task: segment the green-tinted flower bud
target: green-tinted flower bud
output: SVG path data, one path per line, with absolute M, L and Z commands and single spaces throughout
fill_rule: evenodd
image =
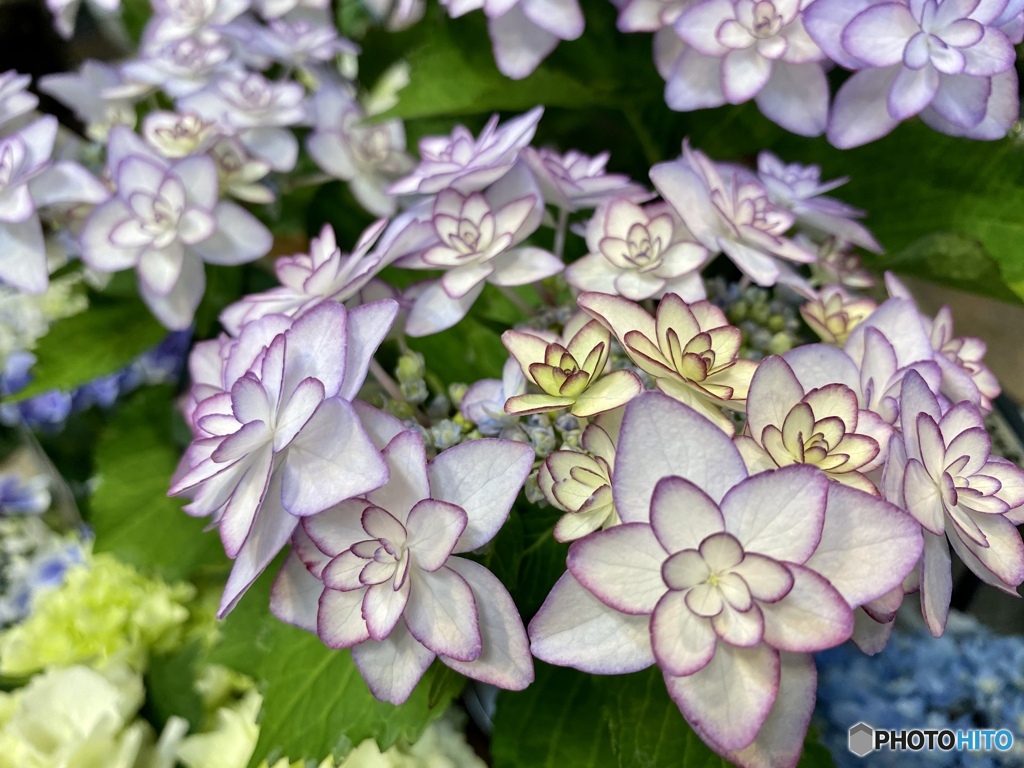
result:
M 405 401 L 389 400 L 384 403 L 384 411 L 403 421 L 414 417 L 415 413 L 415 406 Z
M 448 390 L 448 395 L 451 401 L 452 405 L 456 408 L 460 407 L 463 398 L 469 387 L 467 384 L 460 382 L 449 385 Z
M 402 395 L 408 403 L 419 404 L 425 402 L 429 395 L 425 381 L 422 379 L 407 381 L 402 381 L 399 386 Z
M 457 444 L 461 441 L 462 435 L 462 427 L 454 421 L 449 419 L 445 419 L 437 424 L 432 426 L 430 430 L 434 443 L 438 451 L 444 450 Z
M 547 502 L 538 482 L 538 471 L 533 471 L 527 478 L 524 487 L 524 493 L 527 500 L 531 503 L 547 506 Z
M 408 350 L 400 356 L 395 372 L 397 380 L 402 383 L 415 381 L 424 378 L 426 372 L 424 358 L 420 353 L 410 350 Z

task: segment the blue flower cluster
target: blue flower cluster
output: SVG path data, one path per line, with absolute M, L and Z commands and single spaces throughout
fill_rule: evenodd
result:
M 970 766 L 976 768 L 1024 766 L 1024 638 L 998 635 L 966 615 L 951 612 L 945 635 L 934 639 L 923 626 L 913 630 L 896 629 L 884 651 L 870 658 L 849 644 L 818 654 L 819 694 L 816 714 L 824 743 L 832 751 L 837 768 L 863 768 L 867 761 L 848 752 L 848 727 L 862 721 L 881 729 L 1006 729 L 1014 733 L 1014 746 L 1007 752 L 910 752 L 885 750 L 870 754 L 869 765 L 913 768 L 917 766 Z
M 116 400 L 143 385 L 176 382 L 181 372 L 191 339 L 191 331 L 172 332 L 156 347 L 145 353 L 119 372 L 98 378 L 70 392 L 56 390 L 44 393 L 19 403 L 0 406 L 0 423 L 10 426 L 23 424 L 33 429 L 59 433 L 70 414 L 83 411 L 93 406 L 110 407 Z M 31 369 L 37 359 L 28 351 L 19 351 L 10 355 L 0 376 L 0 396 L 14 394 L 27 386 L 32 379 Z

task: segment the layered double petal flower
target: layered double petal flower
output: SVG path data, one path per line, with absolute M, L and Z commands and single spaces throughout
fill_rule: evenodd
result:
M 273 587 L 271 609 L 280 618 L 313 631 L 331 648 L 351 648 L 353 660 L 376 697 L 397 704 L 406 700 L 435 657 L 461 674 L 508 689 L 520 690 L 533 681 L 533 667 L 521 618 L 508 592 L 485 567 L 457 555 L 477 549 L 492 539 L 507 518 L 513 502 L 531 468 L 534 454 L 530 446 L 512 441 L 483 439 L 452 447 L 427 463 L 421 438 L 392 419 L 374 436 L 379 442 L 391 436 L 382 452 L 390 470 L 390 481 L 376 490 L 304 520 L 295 540 L 295 548 Z
M 746 434 L 736 438 L 737 447 L 751 472 L 797 464 L 806 464 L 817 467 L 829 478 L 874 495 L 880 494 L 866 473 L 884 462 L 892 428 L 873 412 L 858 409 L 857 395 L 846 385 L 835 383 L 806 391 L 783 358 L 772 356 L 761 362 L 752 379 L 748 396 Z
M 924 527 L 925 548 L 921 566 L 921 606 L 926 622 L 934 635 L 941 635 L 945 627 L 952 587 L 949 545 L 980 579 L 1016 596 L 1016 586 L 1024 582 L 1024 545 L 1016 526 L 1024 522 L 1024 471 L 1002 458 L 991 455 L 991 440 L 978 407 L 968 401 L 960 402 L 945 410 L 922 378 L 912 371 L 905 379 L 901 395 L 902 441 L 893 440 L 893 453 L 886 471 L 891 500 L 905 507 Z
M 542 660 L 598 674 L 623 674 L 658 664 L 671 696 L 697 733 L 718 753 L 740 766 L 796 766 L 814 703 L 815 671 L 810 653 L 840 644 L 853 634 L 854 608 L 900 585 L 922 550 L 920 527 L 912 518 L 889 503 L 833 482 L 813 467 L 791 467 L 748 477 L 743 461 L 727 436 L 691 409 L 656 393 L 644 394 L 627 405 L 617 449 L 613 495 L 622 524 L 575 541 L 569 549 L 568 568 L 530 625 L 531 649 Z
M 721 406 L 743 411 L 748 389 L 757 364 L 738 357 L 742 333 L 729 323 L 719 308 L 705 301 L 688 304 L 673 293 L 663 297 L 658 306 L 657 317 L 653 318 L 639 305 L 621 298 L 598 293 L 585 293 L 578 298 L 579 306 L 598 320 L 614 334 L 626 353 L 637 367 L 654 377 L 660 390 L 697 410 L 730 435 L 733 431 L 732 421 L 720 411 Z
M 600 207 L 587 225 L 586 238 L 589 253 L 566 268 L 566 280 L 579 291 L 594 291 L 617 294 L 633 301 L 660 297 L 667 293 L 674 293 L 691 302 L 705 298 L 705 289 L 698 271 L 708 257 L 708 250 L 696 241 L 679 219 L 663 203 L 642 208 L 630 200 L 618 198 Z
M 107 168 L 118 189 L 112 197 L 93 211 L 82 231 L 82 258 L 89 267 L 108 272 L 137 267 L 142 296 L 157 318 L 170 329 L 185 329 L 191 322 L 205 289 L 204 261 L 215 264 L 241 264 L 263 256 L 271 247 L 272 235 L 255 217 L 233 202 L 220 200 L 216 166 L 211 158 L 200 154 L 169 163 L 126 128 L 113 129 L 108 147 Z
M 611 337 L 609 331 L 596 320 L 592 320 L 579 327 L 578 323 L 568 325 L 563 339 L 550 339 L 538 332 L 510 330 L 503 333 L 502 341 L 521 368 L 528 381 L 540 389 L 541 394 L 523 394 L 510 397 L 504 408 L 506 413 L 516 415 L 538 413 L 568 408 L 573 415 L 586 418 L 617 408 L 641 392 L 644 386 L 635 373 L 624 370 L 605 372 L 609 358 Z
M 809 263 L 816 261 L 817 255 L 784 236 L 794 223 L 793 214 L 772 202 L 766 189 L 755 177 L 720 168 L 701 153 L 684 144 L 684 157 L 674 161 L 655 165 L 650 172 L 652 181 L 665 200 L 674 208 L 695 238 L 713 254 L 723 252 L 748 276 L 759 285 L 770 286 L 781 280 L 792 280 L 795 276 L 785 262 Z
M 186 453 L 170 493 L 193 498 L 185 510 L 196 516 L 213 516 L 227 554 L 236 560 L 222 599 L 219 614 L 225 615 L 288 541 L 300 519 L 381 486 L 388 479 L 388 468 L 364 429 L 352 402 L 364 380 L 371 357 L 397 315 L 397 303 L 385 300 L 347 312 L 340 304 L 326 303 L 295 321 L 273 314 L 246 325 L 236 342 L 228 345 L 220 374 L 224 389 L 211 382 L 204 383 L 206 397 L 199 402 L 192 416 L 198 435 Z

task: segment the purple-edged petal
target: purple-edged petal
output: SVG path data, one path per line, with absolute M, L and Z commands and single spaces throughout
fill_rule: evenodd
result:
M 406 579 L 396 590 L 396 583 L 389 580 L 368 587 L 363 594 L 362 607 L 362 616 L 365 621 L 370 637 L 375 640 L 383 640 L 395 629 L 408 605 L 411 588 L 410 579 Z
M 422 439 L 416 432 L 407 429 L 394 437 L 382 451 L 382 455 L 388 467 L 389 474 L 387 483 L 367 494 L 367 498 L 376 505 L 386 510 L 400 522 L 405 523 L 411 509 L 422 500 L 430 498 L 431 494 L 428 479 L 425 448 Z
M 405 703 L 435 657 L 434 653 L 417 641 L 402 622 L 398 624 L 393 632 L 383 641 L 368 640 L 352 648 L 352 659 L 374 696 L 381 700 L 397 705 Z
M 289 447 L 283 470 L 283 503 L 292 514 L 303 516 L 315 514 L 331 507 L 348 498 L 363 494 L 384 484 L 388 478 L 388 468 L 362 427 L 351 404 L 336 397 L 324 401 Z
M 348 648 L 365 641 L 371 636 L 362 615 L 362 605 L 366 590 L 342 591 L 323 589 L 319 599 L 316 630 L 323 643 L 333 649 Z
M 407 544 L 413 555 L 416 566 L 427 572 L 436 571 L 445 564 L 467 524 L 467 514 L 463 509 L 452 504 L 433 499 L 424 499 L 416 504 L 409 514 L 407 524 L 408 535 Z
M 480 655 L 468 663 L 445 657 L 441 660 L 452 669 L 471 678 L 509 690 L 522 690 L 534 680 L 534 673 L 528 638 L 517 608 L 511 597 L 499 580 L 484 567 L 466 559 L 456 557 L 449 560 L 448 567 L 465 579 L 473 591 L 476 602 L 482 649 Z
M 616 481 L 613 487 L 616 508 L 624 522 L 648 521 L 655 486 L 664 477 L 679 476 L 692 482 L 714 500 L 720 500 L 728 490 L 746 477 L 747 471 L 742 459 L 732 442 L 719 428 L 693 410 L 662 394 L 645 392 L 626 404 L 616 458 Z
M 723 749 L 741 749 L 752 743 L 776 700 L 779 687 L 780 669 L 779 652 L 763 644 L 750 648 L 741 648 L 719 643 L 710 662 L 695 674 L 682 677 L 665 674 L 665 681 L 670 695 L 691 725 L 706 734 L 713 744 Z
M 287 343 L 284 382 L 282 386 L 282 402 L 286 402 L 298 385 L 307 378 L 315 378 L 323 383 L 326 398 L 337 394 L 345 375 L 345 347 L 338 349 L 339 343 L 344 346 L 347 332 L 347 313 L 341 305 L 331 302 L 325 302 L 299 318 L 286 333 Z
M 454 549 L 455 553 L 467 552 L 478 548 L 493 538 L 507 519 L 512 505 L 532 467 L 534 452 L 528 444 L 506 440 L 484 439 L 461 444 L 440 453 L 427 467 L 432 497 L 465 509 L 468 519 L 467 526 Z
M 546 662 L 596 674 L 626 674 L 644 669 L 655 663 L 651 645 L 648 616 L 632 616 L 611 609 L 580 585 L 570 573 L 565 573 L 555 585 L 529 626 L 530 647 L 534 656 Z
M 842 43 L 846 51 L 873 67 L 886 67 L 901 63 L 906 45 L 913 36 L 920 32 L 920 27 L 905 4 L 890 2 L 876 5 L 858 14 L 846 27 L 842 34 Z
M 829 485 L 827 477 L 815 468 L 803 465 L 796 465 L 770 472 L 761 473 L 740 483 L 725 496 L 721 506 L 726 529 L 738 539 L 745 550 L 788 562 L 803 563 L 811 556 L 821 539 L 826 512 L 826 504 Z
M 357 307 L 348 313 L 345 373 L 338 394 L 346 400 L 353 400 L 364 383 L 370 361 L 380 344 L 391 329 L 399 310 L 399 304 L 391 299 L 384 299 Z
M 661 570 L 666 554 L 649 525 L 641 523 L 627 523 L 589 535 L 570 546 L 567 560 L 568 569 L 580 583 L 605 603 L 619 611 L 635 615 L 650 614 L 667 589 L 661 575 Z
M 769 645 L 780 650 L 796 652 L 815 652 L 841 644 L 851 637 L 854 624 L 853 612 L 842 595 L 824 578 L 810 569 L 796 565 L 790 565 L 789 569 L 794 578 L 793 589 L 779 602 L 761 604 L 764 616 L 765 628 L 764 639 Z
M 665 594 L 658 603 L 653 613 L 650 626 L 653 650 L 659 665 L 666 673 L 673 675 L 689 675 L 703 668 L 711 659 L 715 651 L 717 640 L 710 621 L 693 613 L 687 606 L 683 592 L 672 591 Z
M 898 64 L 891 67 L 876 69 L 869 69 L 854 73 L 837 91 L 832 107 L 827 134 L 829 142 L 841 150 L 865 144 L 890 133 L 900 121 L 889 114 L 885 96 L 891 89 L 893 83 L 901 68 Z
M 772 425 L 781 428 L 788 414 L 804 397 L 805 392 L 793 370 L 783 358 L 776 356 L 771 356 L 762 361 L 758 366 L 751 380 L 750 391 L 747 402 L 747 425 L 751 434 L 758 441 L 767 426 Z
M 926 623 L 933 636 L 938 637 L 942 635 L 946 624 L 952 591 L 951 563 L 948 544 L 945 536 L 937 536 L 924 530 L 924 549 L 922 563 L 920 594 L 922 613 Z
M 278 619 L 311 632 L 317 632 L 318 613 L 320 597 L 324 590 L 324 584 L 309 572 L 302 560 L 293 551 L 286 559 L 275 579 L 270 594 L 270 611 Z
M 833 483 L 829 487 L 821 539 L 813 555 L 803 564 L 826 578 L 844 597 L 851 606 L 861 605 L 882 596 L 901 584 L 919 560 L 923 546 L 920 527 L 912 517 L 893 505 L 857 490 Z
M 366 533 L 362 526 L 362 516 L 369 503 L 361 499 L 352 499 L 344 502 L 316 515 L 304 518 L 302 522 L 303 530 L 321 552 L 330 557 L 334 557 L 350 547 L 355 543 L 366 539 Z
M 697 549 L 708 536 L 724 531 L 724 519 L 718 505 L 697 486 L 681 477 L 665 477 L 657 483 L 651 500 L 650 521 L 654 533 L 666 552 L 673 553 L 688 549 Z
M 793 63 L 777 60 L 773 65 L 770 78 L 755 98 L 758 107 L 765 116 L 793 133 L 804 136 L 819 136 L 826 131 L 828 120 L 829 90 L 824 68 L 819 62 Z
M 436 653 L 461 661 L 471 661 L 479 657 L 482 650 L 482 642 L 479 628 L 476 598 L 467 582 L 451 568 L 441 568 L 434 572 L 427 572 L 413 566 L 410 573 L 412 598 L 405 609 L 405 621 L 411 633 L 425 646 Z

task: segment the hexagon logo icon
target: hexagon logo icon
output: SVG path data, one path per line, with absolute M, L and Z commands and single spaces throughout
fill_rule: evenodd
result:
M 874 750 L 873 728 L 865 723 L 860 722 L 849 729 L 848 744 L 849 751 L 859 757 L 863 757 Z

